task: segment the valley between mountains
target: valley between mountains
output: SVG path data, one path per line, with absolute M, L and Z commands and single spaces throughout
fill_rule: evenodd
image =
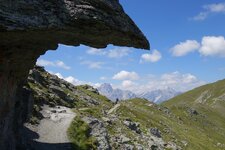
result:
M 98 90 L 88 85 L 75 86 L 45 71 L 43 67 L 36 66 L 30 72 L 27 85 L 24 88 L 25 93 L 30 93 L 28 96 L 34 105 L 31 105 L 32 112 L 29 116 L 28 120 L 21 131 L 23 134 L 23 149 L 45 150 L 49 149 L 54 150 L 58 149 L 67 150 L 71 149 L 84 150 L 94 149 L 103 150 L 170 150 L 225 150 L 225 144 L 225 80 L 220 81 L 200 87 L 188 92 L 177 96 L 159 105 L 145 99 L 137 98 L 121 101 L 116 104 L 100 94 Z

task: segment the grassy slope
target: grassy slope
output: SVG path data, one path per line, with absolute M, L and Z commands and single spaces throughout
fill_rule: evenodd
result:
M 70 126 L 68 130 L 68 135 L 73 145 L 74 149 L 84 150 L 91 149 L 97 149 L 96 146 L 97 143 L 96 142 L 95 138 L 94 138 L 89 135 L 90 133 L 90 129 L 87 124 L 83 121 L 82 122 L 81 116 L 93 116 L 97 118 L 101 118 L 103 116 L 102 112 L 107 110 L 112 107 L 112 104 L 110 100 L 109 100 L 104 96 L 97 94 L 85 89 L 85 86 L 77 86 L 77 89 L 85 95 L 87 95 L 93 98 L 99 102 L 99 105 L 87 106 L 83 107 L 75 107 L 74 111 L 77 113 L 77 117 L 75 118 L 74 119 Z
M 215 146 L 219 143 L 225 144 L 225 96 L 223 96 L 225 93 L 225 80 L 222 80 L 215 83 L 206 85 L 195 89 L 188 92 L 180 95 L 168 101 L 163 103 L 162 105 L 168 107 L 175 115 L 180 117 L 188 130 L 186 134 L 180 130 L 175 131 L 180 134 L 179 135 L 187 138 L 190 144 L 188 149 L 202 149 L 207 150 L 220 149 L 224 149 L 224 147 Z M 196 115 L 191 115 L 186 111 L 191 108 L 194 109 L 200 114 Z
M 67 132 L 71 142 L 72 142 L 73 148 L 76 150 L 83 150 L 92 149 L 96 149 L 96 143 L 94 138 L 89 136 L 90 129 L 88 125 L 83 121 L 79 118 L 81 117 L 76 117 L 71 124 Z

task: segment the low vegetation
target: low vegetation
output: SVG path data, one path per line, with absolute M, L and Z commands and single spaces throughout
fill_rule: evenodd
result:
M 83 121 L 82 121 L 80 117 L 76 117 L 71 124 L 68 130 L 68 135 L 70 139 L 75 150 L 81 150 L 96 149 L 96 142 L 95 138 L 91 137 L 90 134 L 90 129 L 88 125 Z

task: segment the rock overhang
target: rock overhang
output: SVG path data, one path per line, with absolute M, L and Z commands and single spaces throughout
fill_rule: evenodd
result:
M 43 54 L 48 50 L 56 50 L 59 43 L 67 45 L 78 46 L 81 44 L 97 48 L 104 48 L 109 44 L 139 48 L 144 49 L 149 49 L 149 42 L 140 30 L 123 10 L 118 0 L 47 0 L 1 0 L 0 3 L 0 88 L 0 147 L 7 150 L 16 149 L 16 146 L 21 146 L 20 135 L 19 130 L 22 124 L 26 119 L 25 114 L 28 114 L 28 108 L 32 106 L 32 101 L 26 97 L 30 94 L 28 93 L 24 95 L 23 90 L 23 86 L 26 82 L 29 70 L 33 68 L 38 57 Z
M 46 34 L 49 32 L 50 36 L 47 37 L 53 40 L 54 42 L 68 45 L 75 45 L 82 44 L 97 48 L 101 48 L 105 47 L 109 44 L 139 48 L 144 49 L 150 49 L 149 43 L 145 36 L 125 12 L 117 0 L 67 0 L 53 1 L 35 0 L 31 1 L 21 0 L 12 2 L 10 1 L 3 0 L 0 4 L 0 24 L 1 37 L 4 37 L 5 32 L 9 32 L 17 34 L 23 34 L 23 32 L 30 32 L 30 34 L 37 33 L 38 32 Z

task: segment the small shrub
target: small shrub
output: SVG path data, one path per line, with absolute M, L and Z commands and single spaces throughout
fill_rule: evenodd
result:
M 72 143 L 75 150 L 83 150 L 92 149 L 96 149 L 96 144 L 97 144 L 95 139 L 94 138 L 90 136 L 90 129 L 88 125 L 78 117 L 76 117 L 71 124 L 68 130 L 68 135 Z

